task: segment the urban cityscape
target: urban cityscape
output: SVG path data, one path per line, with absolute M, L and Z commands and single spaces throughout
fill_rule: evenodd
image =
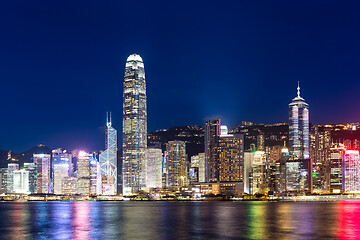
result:
M 10 151 L 3 151 L 0 174 L 2 200 L 127 200 L 257 200 L 261 199 L 268 200 L 304 201 L 329 200 L 357 199 L 360 192 L 360 164 L 359 160 L 360 138 L 360 123 L 325 125 L 315 125 L 310 123 L 310 106 L 301 96 L 300 85 L 298 81 L 296 96 L 289 103 L 289 122 L 266 125 L 243 121 L 239 126 L 230 128 L 222 124 L 220 119 L 208 119 L 204 127 L 196 126 L 174 127 L 168 129 L 147 133 L 147 105 L 145 71 L 144 63 L 140 55 L 132 54 L 127 59 L 125 66 L 123 97 L 123 119 L 122 146 L 118 147 L 118 135 L 112 124 L 113 119 L 110 112 L 106 114 L 105 149 L 98 152 L 87 152 L 81 149 L 69 150 L 59 148 L 49 149 L 44 145 L 39 145 L 25 154 L 15 154 Z
M 2 1 L 0 16 L 0 239 L 29 239 L 80 240 L 111 239 L 190 240 L 345 239 L 360 239 L 360 118 L 358 93 L 360 88 L 360 1 L 235 1 L 231 0 L 215 1 L 94 1 L 90 0 L 64 1 Z

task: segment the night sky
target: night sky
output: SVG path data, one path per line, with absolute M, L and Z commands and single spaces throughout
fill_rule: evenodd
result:
M 50 147 L 79 148 L 86 150 L 99 150 L 104 148 L 105 113 L 111 110 L 113 114 L 113 124 L 119 131 L 119 141 L 121 141 L 123 78 L 126 58 L 129 54 L 136 53 L 142 56 L 145 66 L 148 103 L 148 131 L 182 125 L 203 125 L 209 118 L 220 117 L 229 127 L 239 125 L 244 121 L 263 123 L 287 122 L 288 118 L 288 105 L 296 95 L 297 81 L 301 86 L 301 94 L 310 105 L 310 121 L 317 124 L 346 122 L 359 122 L 360 54 L 360 4 L 356 1 L 137 1 L 88 1 L 74 0 L 18 1 L 2 1 L 0 8 L 0 75 L 1 83 L 0 106 L 0 149 L 11 149 L 18 153 L 40 143 Z

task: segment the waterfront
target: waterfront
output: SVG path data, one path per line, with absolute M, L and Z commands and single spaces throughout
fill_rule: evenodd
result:
M 1 239 L 356 239 L 360 233 L 360 201 L 323 202 L 228 202 L 92 202 L 81 201 L 77 202 L 0 202 L 0 225 Z

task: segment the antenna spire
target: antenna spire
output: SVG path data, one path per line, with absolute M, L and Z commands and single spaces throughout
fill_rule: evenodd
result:
M 300 91 L 299 80 L 298 82 L 297 93 L 297 97 L 300 98 Z
M 111 112 L 106 112 L 106 124 L 109 128 L 111 125 Z

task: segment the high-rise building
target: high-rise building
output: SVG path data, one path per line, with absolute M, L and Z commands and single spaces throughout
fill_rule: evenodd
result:
M 90 160 L 91 154 L 87 153 L 83 151 L 80 151 L 78 157 L 77 169 L 78 177 L 78 193 L 81 194 L 89 195 L 90 193 L 90 168 L 89 163 L 90 165 Z
M 209 121 L 205 123 L 205 138 L 204 142 L 205 146 L 205 156 L 206 168 L 205 170 L 206 174 L 206 182 L 218 182 L 219 171 L 218 150 L 217 152 L 218 146 L 218 138 L 221 134 L 221 121 L 222 120 L 219 119 L 215 120 Z
M 27 170 L 23 169 L 19 170 L 14 170 L 13 175 L 14 178 L 13 183 L 13 189 L 14 193 L 28 194 L 29 192 L 29 173 Z
M 346 149 L 345 148 L 342 144 L 333 144 L 330 149 L 330 192 L 333 193 L 339 193 L 343 192 L 343 156 Z
M 124 80 L 123 107 L 123 186 L 123 195 L 131 195 L 141 190 L 146 189 L 146 158 L 147 144 L 147 108 L 146 87 L 144 65 L 142 58 L 136 54 L 132 54 L 127 59 Z
M 74 160 L 73 157 L 72 153 L 66 150 L 60 149 L 62 148 L 59 148 L 52 150 L 52 163 L 59 163 L 59 162 L 63 163 L 67 163 L 69 167 L 68 170 L 68 176 L 70 176 L 74 173 L 75 169 L 74 170 L 75 165 L 73 161 Z
M 100 163 L 97 159 L 95 155 L 92 155 L 90 158 L 90 166 L 90 194 L 95 195 L 99 195 L 103 194 L 102 189 L 102 179 Z M 117 186 L 116 185 L 112 185 L 110 189 L 110 191 L 106 192 L 105 190 L 104 195 L 114 195 L 116 191 L 116 190 L 113 189 Z
M 207 182 L 236 182 L 243 181 L 244 153 L 243 138 L 243 134 L 236 134 L 232 135 L 228 134 L 227 126 L 221 126 L 221 119 L 216 119 L 218 120 L 208 121 L 205 125 L 205 150 L 206 172 L 206 178 Z
M 205 153 L 200 153 L 197 155 L 195 155 L 191 157 L 191 167 L 196 168 L 198 168 L 198 181 L 201 182 L 205 182 L 205 166 L 206 168 L 205 159 Z
M 252 176 L 253 172 L 252 171 L 255 153 L 255 151 L 249 150 L 248 150 L 244 152 L 244 168 L 243 183 L 243 187 L 244 193 L 251 194 L 252 188 Z
M 225 132 L 218 137 L 218 148 L 219 170 L 219 177 L 218 175 L 219 182 L 238 182 L 243 181 L 244 152 L 243 149 L 243 135 L 239 134 L 235 135 L 231 135 L 227 133 L 227 127 Z
M 78 193 L 78 189 L 77 191 L 78 185 L 78 179 L 74 177 L 65 177 L 67 178 L 63 178 L 62 185 L 62 193 L 66 195 L 73 195 Z
M 291 160 L 298 160 L 309 159 L 309 106 L 301 96 L 300 98 L 300 88 L 298 84 L 297 93 L 297 97 L 295 97 L 289 105 L 289 151 Z
M 297 91 L 297 97 L 295 97 L 289 105 L 289 158 L 286 164 L 286 185 L 287 191 L 296 192 L 312 192 L 312 160 L 310 159 L 309 148 L 309 106 L 301 96 L 300 98 L 300 88 L 298 84 Z
M 147 173 L 146 180 L 146 184 L 148 188 L 157 188 L 162 187 L 162 160 L 163 162 L 162 155 L 162 149 L 160 148 L 150 148 L 150 146 L 147 150 L 147 164 L 146 169 Z
M 112 127 L 111 112 L 109 117 L 107 117 L 107 121 L 106 126 L 107 126 L 106 131 L 105 151 L 101 153 L 99 159 L 100 159 L 101 173 L 102 178 L 105 178 L 106 182 L 103 186 L 106 195 L 117 195 L 117 131 Z
M 70 165 L 70 163 L 66 161 L 61 161 L 63 160 L 55 159 L 57 160 L 53 160 L 53 184 L 54 194 L 62 194 L 62 182 L 64 178 L 69 177 Z
M 343 190 L 344 192 L 355 193 L 360 193 L 360 167 L 359 150 L 345 150 L 343 153 L 343 165 L 342 169 L 343 173 L 342 175 L 343 179 Z
M 29 173 L 29 192 L 32 193 L 37 193 L 37 168 L 35 163 L 24 163 L 24 169 L 28 171 Z
M 51 193 L 51 183 L 50 166 L 51 168 L 50 161 L 51 155 L 49 154 L 33 154 L 33 160 L 36 165 L 37 173 L 37 193 Z
M 330 165 L 330 149 L 332 141 L 331 138 L 331 132 L 329 128 L 320 127 L 316 125 L 311 128 L 310 135 L 310 157 L 313 161 L 313 169 L 312 173 L 313 185 L 313 193 L 326 193 L 330 191 L 330 171 L 329 173 Z
M 0 193 L 13 193 L 13 188 L 14 170 L 10 168 L 1 168 L 0 171 L 0 178 L 1 182 L 0 187 Z
M 188 167 L 186 157 L 186 147 L 185 142 L 181 141 L 169 141 L 166 145 L 166 158 L 167 180 L 167 187 L 180 187 L 188 185 Z
M 264 151 L 256 151 L 254 154 L 252 170 L 252 174 L 251 193 L 253 194 L 257 193 L 262 194 L 268 193 L 266 192 L 269 191 L 269 187 L 267 183 L 268 178 L 267 173 L 267 162 L 266 155 Z

